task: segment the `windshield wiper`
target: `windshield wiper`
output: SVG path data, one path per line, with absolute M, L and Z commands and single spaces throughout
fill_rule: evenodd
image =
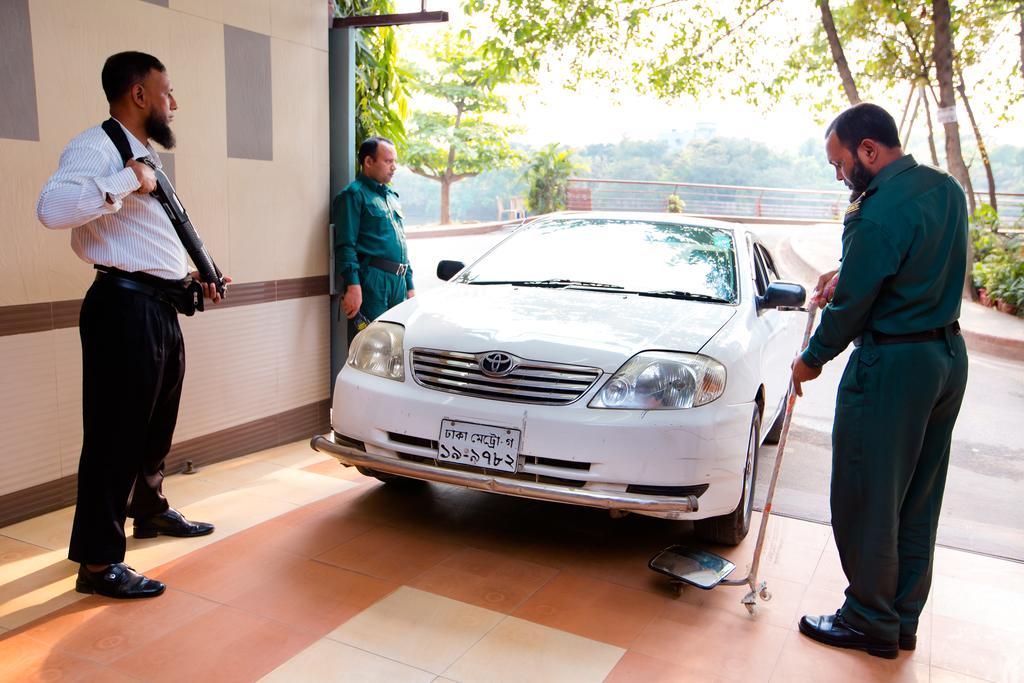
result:
M 677 299 L 718 303 L 730 303 L 730 300 L 705 294 L 689 292 L 680 290 L 657 290 L 653 291 L 640 291 L 636 293 L 642 296 L 646 296 Z
M 488 280 L 484 281 L 472 280 L 466 282 L 466 284 L 483 285 L 506 285 L 540 287 L 555 287 L 559 288 L 578 287 L 622 290 L 622 286 L 603 283 L 591 282 L 567 279 L 548 279 L 546 280 Z

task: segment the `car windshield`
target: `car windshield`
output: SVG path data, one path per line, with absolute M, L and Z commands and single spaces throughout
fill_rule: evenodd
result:
M 674 298 L 734 302 L 736 298 L 736 264 L 733 234 L 727 229 L 639 220 L 567 218 L 547 221 L 521 229 L 502 242 L 462 274 L 458 281 L 475 285 L 498 284 L 545 287 L 581 287 L 613 292 L 622 291 Z

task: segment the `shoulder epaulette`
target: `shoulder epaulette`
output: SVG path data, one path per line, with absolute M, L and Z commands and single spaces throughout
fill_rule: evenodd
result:
M 871 188 L 861 193 L 853 202 L 851 202 L 845 211 L 843 221 L 845 223 L 860 217 L 860 212 L 863 202 L 877 191 L 877 188 Z

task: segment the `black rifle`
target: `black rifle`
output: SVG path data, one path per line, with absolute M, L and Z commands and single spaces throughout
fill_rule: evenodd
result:
M 222 274 L 210 255 L 198 233 L 192 224 L 170 181 L 164 173 L 148 155 L 136 160 L 152 168 L 157 180 L 157 186 L 150 194 L 159 201 L 173 226 L 178 237 L 198 271 L 203 282 L 214 286 L 223 299 L 226 295 L 226 285 Z M 133 158 L 130 144 L 122 127 L 115 119 L 111 118 L 102 123 L 103 129 L 114 144 L 121 156 L 124 163 Z

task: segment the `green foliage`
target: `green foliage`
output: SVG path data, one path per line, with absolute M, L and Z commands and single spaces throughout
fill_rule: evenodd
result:
M 497 30 L 485 46 L 497 60 L 525 73 L 535 74 L 546 66 L 563 65 L 572 85 L 586 79 L 599 79 L 615 90 L 630 82 L 639 89 L 669 100 L 682 95 L 701 96 L 729 94 L 739 96 L 754 104 L 771 104 L 783 98 L 803 100 L 820 112 L 833 111 L 847 104 L 815 4 L 766 0 L 594 0 L 462 0 L 467 15 L 484 14 Z M 869 87 L 868 97 L 923 78 L 932 83 L 932 0 L 849 0 L 832 8 L 836 28 L 857 84 Z M 1009 0 L 965 0 L 953 6 L 952 27 L 956 68 L 962 71 L 979 64 L 1000 40 L 1017 33 L 1016 3 Z M 996 73 L 978 74 L 972 90 L 982 89 L 1004 111 L 1024 97 L 1019 60 L 1010 60 Z M 765 54 L 791 54 L 785 61 L 765 58 Z M 815 29 L 802 29 L 812 17 Z
M 669 213 L 684 213 L 686 204 L 677 194 L 670 194 L 667 199 L 667 204 L 666 211 Z
M 408 115 L 408 92 L 405 84 L 411 79 L 411 75 L 400 65 L 396 33 L 392 27 L 360 29 L 355 32 L 355 44 L 356 146 L 372 135 L 381 135 L 394 141 L 400 155 L 404 152 L 407 138 L 404 122 Z M 333 0 L 335 17 L 388 13 L 395 11 L 393 0 Z
M 509 132 L 507 128 L 489 122 L 478 114 L 464 114 L 456 121 L 456 115 L 433 112 L 414 112 L 411 121 L 408 149 L 403 163 L 416 174 L 438 181 L 445 179 L 452 182 L 475 176 L 482 172 L 507 167 L 519 161 L 519 153 L 510 147 L 508 140 Z
M 573 84 L 592 77 L 604 81 L 613 89 L 631 80 L 642 89 L 667 98 L 685 94 L 704 94 L 728 78 L 728 91 L 755 101 L 765 92 L 774 89 L 773 66 L 761 57 L 768 38 L 761 25 L 782 15 L 782 0 L 732 0 L 724 5 L 720 2 L 669 0 L 653 3 L 648 0 L 506 0 L 502 2 L 464 0 L 463 5 L 468 15 L 485 14 L 497 31 L 485 46 L 495 59 L 524 74 L 535 74 L 546 65 L 564 64 Z
M 496 91 L 499 87 L 514 81 L 515 72 L 493 61 L 481 47 L 474 45 L 471 35 L 466 31 L 456 34 L 450 31 L 443 34 L 429 46 L 433 68 L 417 71 L 415 89 L 441 103 L 444 111 L 418 111 L 413 114 L 408 149 L 403 162 L 414 173 L 441 183 L 441 222 L 449 222 L 448 188 L 451 184 L 487 171 L 513 166 L 521 162 L 521 156 L 507 141 L 518 129 L 498 124 L 488 119 L 488 114 L 507 110 L 506 100 Z
M 1024 316 L 1024 236 L 1012 236 L 998 232 L 999 217 L 988 205 L 981 205 L 972 218 L 972 226 L 971 235 L 976 257 L 972 272 L 974 283 L 979 289 L 985 289 L 989 298 L 1018 307 L 1018 314 Z
M 535 214 L 548 213 L 564 209 L 566 205 L 566 198 L 569 178 L 576 172 L 585 170 L 586 166 L 574 160 L 574 151 L 570 149 L 560 150 L 557 143 L 551 143 L 540 150 L 533 156 L 523 176 L 529 187 L 526 202 L 528 210 Z

